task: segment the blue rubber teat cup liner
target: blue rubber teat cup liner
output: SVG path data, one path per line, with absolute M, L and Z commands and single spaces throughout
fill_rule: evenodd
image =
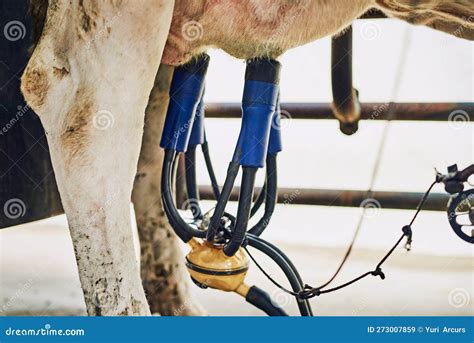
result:
M 204 143 L 205 139 L 204 127 L 205 109 L 203 97 L 204 97 L 204 91 L 201 98 L 196 110 L 192 128 L 188 144 L 190 146 L 196 146 Z
M 283 150 L 282 142 L 281 129 L 281 111 L 279 98 L 278 96 L 277 102 L 276 109 L 272 118 L 271 125 L 270 135 L 267 153 L 268 155 L 277 154 Z
M 244 90 L 242 102 L 242 125 L 233 161 L 240 161 L 241 166 L 262 168 L 264 166 L 268 148 L 272 118 L 275 113 L 278 95 L 280 71 L 281 66 L 278 61 L 265 59 L 248 60 L 246 72 Z
M 170 98 L 168 109 L 161 139 L 160 146 L 165 149 L 171 149 L 180 152 L 185 152 L 189 143 L 191 132 L 194 122 L 196 110 L 203 94 L 205 76 L 209 62 L 209 56 L 204 54 L 199 57 L 184 65 L 176 68 L 174 72 L 169 94 Z

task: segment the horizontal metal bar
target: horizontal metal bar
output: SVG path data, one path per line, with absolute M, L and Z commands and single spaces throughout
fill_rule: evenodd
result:
M 388 113 L 389 106 L 394 106 L 393 110 L 394 112 L 393 120 L 409 121 L 447 121 L 452 119 L 454 115 L 461 116 L 466 120 L 474 122 L 474 103 L 391 103 L 361 103 L 362 109 L 361 118 L 365 120 L 385 120 Z M 330 103 L 282 103 L 282 117 L 297 119 L 334 119 L 332 108 Z M 241 118 L 241 103 L 208 103 L 206 106 L 206 116 L 212 118 Z M 455 111 L 461 112 L 452 114 Z
M 367 191 L 357 190 L 338 190 L 316 189 L 303 189 L 279 188 L 278 203 L 291 205 L 295 204 L 306 205 L 333 206 L 348 207 L 360 207 L 362 203 L 369 198 Z M 400 192 L 374 191 L 370 196 L 371 199 L 375 199 L 380 205 L 381 208 L 388 209 L 399 209 L 414 210 L 425 193 L 413 192 Z M 426 210 L 439 211 L 445 211 L 449 197 L 446 193 L 432 193 L 428 198 L 423 208 Z M 214 200 L 211 186 L 200 186 L 200 195 L 202 200 Z M 231 201 L 238 201 L 239 188 L 235 187 L 231 195 Z M 255 194 L 258 194 L 260 189 L 256 189 Z
M 342 190 L 310 189 L 280 188 L 278 195 L 278 203 L 292 205 L 311 205 L 328 206 L 351 207 L 360 207 L 362 202 L 367 200 L 368 196 L 366 191 L 356 190 Z M 423 193 L 413 192 L 397 192 L 375 191 L 369 197 L 377 201 L 382 209 L 397 209 L 414 210 L 423 196 Z M 424 206 L 424 210 L 439 211 L 446 211 L 447 203 L 449 199 L 449 195 L 442 193 L 431 193 Z M 62 214 L 63 210 L 55 210 L 48 215 L 32 219 L 27 217 L 18 219 L 9 223 L 0 223 L 0 228 L 9 227 L 26 223 L 36 220 L 44 219 L 48 217 Z M 200 186 L 200 196 L 202 200 L 214 200 L 211 186 Z M 238 186 L 232 190 L 231 201 L 237 201 L 240 190 Z M 259 193 L 260 187 L 255 190 L 255 196 Z

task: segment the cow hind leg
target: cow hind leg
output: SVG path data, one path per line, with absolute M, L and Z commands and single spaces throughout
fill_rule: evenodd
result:
M 144 132 L 137 173 L 133 189 L 132 198 L 134 204 L 141 249 L 141 276 L 151 310 L 162 315 L 203 315 L 201 307 L 193 300 L 189 293 L 190 279 L 185 267 L 177 236 L 172 231 L 165 216 L 161 200 L 160 186 L 162 162 L 164 153 L 159 144 L 167 108 L 169 88 L 172 76 L 173 68 L 162 64 L 159 69 L 146 111 Z
M 137 258 L 134 253 L 130 216 L 130 198 L 142 139 L 144 112 L 161 56 L 172 16 L 173 2 L 166 0 L 147 1 L 147 7 L 136 1 L 104 2 L 88 0 L 71 3 L 61 0 L 50 4 L 43 33 L 22 78 L 22 90 L 26 100 L 39 116 L 46 131 L 52 160 L 63 205 L 67 216 L 88 315 L 148 315 L 150 312 L 140 278 Z

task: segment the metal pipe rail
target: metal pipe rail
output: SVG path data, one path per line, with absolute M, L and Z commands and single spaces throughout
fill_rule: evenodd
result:
M 459 114 L 463 116 L 466 121 L 474 122 L 474 103 L 470 102 L 462 103 L 390 103 L 361 103 L 361 120 L 385 120 L 388 113 L 389 106 L 394 106 L 394 113 L 393 120 L 404 121 L 448 121 L 452 120 L 454 115 Z M 303 119 L 334 119 L 332 108 L 330 103 L 281 103 L 282 118 Z M 241 118 L 241 103 L 208 103 L 206 106 L 206 117 L 211 118 Z M 459 110 L 461 112 L 452 113 Z
M 416 208 L 424 193 L 410 192 L 375 191 L 368 195 L 367 191 L 359 190 L 341 190 L 319 189 L 301 189 L 279 188 L 277 203 L 292 205 L 296 204 L 305 205 L 336 206 L 339 207 L 359 207 L 363 201 L 369 198 L 374 199 L 379 203 L 381 208 L 386 209 L 398 209 L 411 210 Z M 439 211 L 446 211 L 449 195 L 442 193 L 431 193 L 424 206 L 424 210 Z M 213 200 L 212 188 L 209 186 L 200 186 L 200 195 L 202 200 Z M 231 194 L 230 201 L 237 201 L 240 190 L 236 186 Z M 259 194 L 260 189 L 256 189 L 256 194 Z
M 333 36 L 331 42 L 331 81 L 333 101 L 333 111 L 334 115 L 339 121 L 341 132 L 347 135 L 351 135 L 357 132 L 358 128 L 358 123 L 360 119 L 361 106 L 358 97 L 358 92 L 353 85 L 353 76 L 352 49 L 353 43 L 352 24 L 340 35 Z

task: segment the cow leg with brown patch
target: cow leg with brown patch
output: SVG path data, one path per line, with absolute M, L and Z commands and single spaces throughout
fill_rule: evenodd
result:
M 141 151 L 132 195 L 136 216 L 141 249 L 141 275 L 147 297 L 152 313 L 159 313 L 163 315 L 200 315 L 204 313 L 200 307 L 189 294 L 190 279 L 185 267 L 183 256 L 180 249 L 178 238 L 174 233 L 169 225 L 162 206 L 161 197 L 161 171 L 164 154 L 159 144 L 169 99 L 168 93 L 173 71 L 173 67 L 161 65 L 155 80 L 155 85 L 151 93 L 145 116 L 145 127 Z
M 47 17 L 42 36 L 23 75 L 22 90 L 28 103 L 40 117 L 46 132 L 61 198 L 67 216 L 88 315 L 149 315 L 150 311 L 140 279 L 137 257 L 134 253 L 130 216 L 130 199 L 141 144 L 145 109 L 158 67 L 172 16 L 173 0 L 150 0 L 145 7 L 140 1 L 113 1 L 107 2 L 87 0 L 71 3 L 65 0 L 49 1 Z

